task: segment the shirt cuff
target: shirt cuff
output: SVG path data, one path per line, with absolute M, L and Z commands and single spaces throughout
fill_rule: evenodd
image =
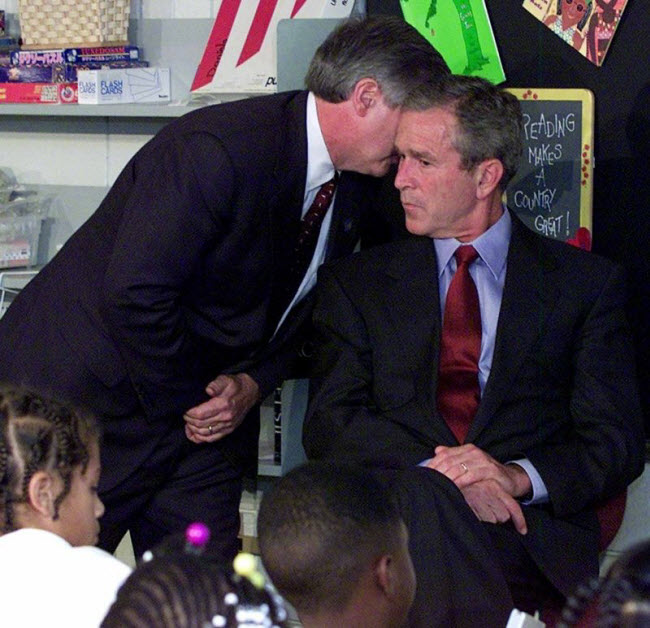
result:
M 527 505 L 545 503 L 549 502 L 547 489 L 541 477 L 531 462 L 525 458 L 509 461 L 507 464 L 516 464 L 525 470 L 531 481 L 532 489 L 532 497 L 521 501 L 522 504 Z

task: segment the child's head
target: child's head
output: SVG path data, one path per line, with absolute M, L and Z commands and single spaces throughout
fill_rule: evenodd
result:
M 650 625 L 650 539 L 635 544 L 623 553 L 612 565 L 603 579 L 594 579 L 590 585 L 581 587 L 572 597 L 568 599 L 558 626 L 593 625 L 599 628 L 635 628 Z
M 263 576 L 256 568 L 255 558 L 251 555 L 238 554 L 234 566 L 221 563 L 218 558 L 203 554 L 201 548 L 189 550 L 181 549 L 179 537 L 175 534 L 151 552 L 145 552 L 143 560 L 120 588 L 115 601 L 101 624 L 101 628 L 186 628 L 207 626 L 211 628 L 264 627 L 280 628 L 286 625 L 287 614 L 282 600 L 264 582 Z
M 104 508 L 97 494 L 100 469 L 98 427 L 91 416 L 30 390 L 2 387 L 0 391 L 0 535 L 24 527 L 45 529 L 62 537 L 74 546 L 95 545 L 99 529 L 98 518 L 103 514 Z
M 415 576 L 408 548 L 408 533 L 396 507 L 383 487 L 368 470 L 346 465 L 312 462 L 292 470 L 278 481 L 263 497 L 257 521 L 258 540 L 263 564 L 277 590 L 294 606 L 304 626 L 320 624 L 353 617 L 368 619 L 367 613 L 373 613 L 373 626 L 400 626 L 404 624 L 414 596 Z

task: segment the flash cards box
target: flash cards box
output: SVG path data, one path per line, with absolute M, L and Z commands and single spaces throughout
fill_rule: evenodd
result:
M 170 68 L 151 67 L 147 68 L 129 68 L 90 70 L 78 71 L 78 103 L 83 104 L 112 104 L 135 103 L 167 103 L 171 100 L 170 89 Z

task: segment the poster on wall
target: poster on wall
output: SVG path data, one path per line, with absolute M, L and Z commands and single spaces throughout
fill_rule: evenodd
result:
M 503 82 L 505 77 L 498 50 L 484 0 L 400 0 L 401 9 L 405 19 L 433 44 L 443 57 L 453 73 L 480 76 L 496 84 Z
M 597 66 L 602 66 L 620 21 L 628 0 L 523 0 L 523 7 L 543 23 L 554 33 Z
M 544 88 L 508 88 L 520 100 L 523 116 L 524 150 L 519 168 L 506 190 L 506 203 L 532 231 L 566 242 L 587 250 L 591 250 L 592 240 L 594 101 L 594 95 L 590 90 L 581 88 L 558 89 Z
M 355 0 L 261 0 L 254 2 L 247 0 L 220 0 L 217 4 L 216 19 L 192 84 L 190 92 L 193 99 L 200 95 L 220 93 L 272 93 L 277 91 L 276 30 L 280 19 L 325 18 L 344 18 L 350 16 Z

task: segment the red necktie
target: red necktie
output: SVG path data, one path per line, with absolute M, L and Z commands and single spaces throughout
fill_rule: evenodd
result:
M 480 390 L 478 378 L 478 364 L 480 353 L 482 331 L 478 295 L 474 282 L 469 272 L 469 266 L 479 256 L 472 245 L 461 245 L 455 252 L 457 268 L 449 287 L 446 300 L 441 339 L 440 361 L 437 397 L 438 409 L 455 435 L 459 443 L 463 443 L 480 401 Z

